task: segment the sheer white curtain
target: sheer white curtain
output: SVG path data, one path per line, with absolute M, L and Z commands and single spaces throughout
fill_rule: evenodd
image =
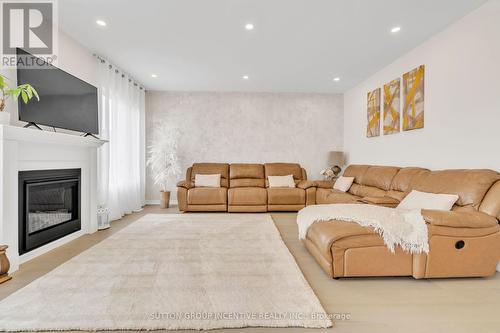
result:
M 99 204 L 104 207 L 108 207 L 111 220 L 119 219 L 124 215 L 141 209 L 145 202 L 145 123 L 144 119 L 145 105 L 145 90 L 130 77 L 105 60 L 98 58 L 100 86 L 100 134 L 102 139 L 110 140 L 100 150 L 98 155 L 99 173 L 98 177 L 99 199 Z

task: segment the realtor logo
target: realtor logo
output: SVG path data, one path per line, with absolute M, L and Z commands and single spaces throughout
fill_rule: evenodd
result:
M 53 63 L 55 59 L 55 54 L 57 38 L 57 16 L 55 10 L 56 4 L 55 0 L 27 1 L 0 0 L 1 8 L 1 25 L 2 67 L 16 66 L 11 62 L 15 60 L 17 47 L 27 52 L 42 58 L 46 63 Z

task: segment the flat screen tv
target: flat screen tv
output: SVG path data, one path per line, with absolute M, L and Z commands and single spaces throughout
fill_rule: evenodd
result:
M 25 105 L 19 98 L 18 110 L 19 108 L 19 120 L 31 123 L 82 132 L 92 134 L 98 134 L 98 92 L 96 87 L 60 69 L 48 64 L 44 63 L 44 68 L 37 67 L 29 68 L 18 66 L 17 73 L 18 84 L 22 84 L 29 83 L 36 89 L 40 97 L 40 101 L 33 99 Z M 31 63 L 40 63 L 42 60 L 20 49 L 17 49 L 18 63 L 21 57 L 34 57 L 33 61 L 27 60 Z

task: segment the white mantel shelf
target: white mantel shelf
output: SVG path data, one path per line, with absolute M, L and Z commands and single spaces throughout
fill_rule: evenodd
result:
M 96 148 L 107 142 L 107 140 L 96 139 L 90 136 L 86 137 L 75 135 L 35 129 L 4 125 L 0 125 L 0 140 L 31 142 L 46 144 L 89 147 L 94 147 Z
M 82 235 L 97 232 L 97 158 L 98 148 L 108 141 L 94 138 L 49 131 L 42 131 L 37 129 L 0 125 L 0 244 L 10 246 L 7 250 L 7 256 L 11 263 L 10 272 L 18 270 L 20 264 L 49 251 Z M 81 200 L 81 230 L 22 255 L 19 255 L 18 228 L 18 200 L 19 172 L 33 170 L 74 169 L 76 168 L 81 170 L 80 196 Z

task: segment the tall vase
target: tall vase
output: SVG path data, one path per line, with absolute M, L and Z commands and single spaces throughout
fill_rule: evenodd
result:
M 160 191 L 160 207 L 163 208 L 169 208 L 170 195 L 170 191 Z
M 11 279 L 11 276 L 7 275 L 10 268 L 10 264 L 8 259 L 6 255 L 6 250 L 8 247 L 7 245 L 3 245 L 1 246 L 0 247 L 0 284 L 7 281 Z

